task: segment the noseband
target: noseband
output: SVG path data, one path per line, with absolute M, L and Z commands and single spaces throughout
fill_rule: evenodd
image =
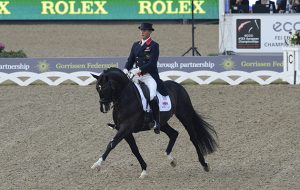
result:
M 101 97 L 103 98 L 100 97 L 99 103 L 101 104 L 99 105 L 104 104 L 110 104 L 108 103 L 112 102 L 112 94 L 111 81 L 109 81 L 104 85 L 109 87 L 106 88 L 109 88 L 109 91 L 105 93 L 108 94 L 106 93 L 110 94 L 105 98 Z M 98 88 L 99 90 L 99 94 L 100 92 L 102 87 L 99 86 Z

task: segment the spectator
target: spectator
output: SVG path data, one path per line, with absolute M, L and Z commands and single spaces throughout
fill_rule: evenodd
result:
M 292 12 L 300 13 L 300 0 L 289 0 L 289 4 L 290 4 L 292 8 L 291 7 L 292 11 L 291 9 Z
M 258 0 L 254 3 L 257 4 L 263 4 L 267 5 L 268 3 L 270 6 L 270 10 L 272 7 L 273 12 L 276 12 L 276 7 L 274 2 L 269 0 Z
M 249 5 L 249 0 L 230 0 L 230 4 L 231 6 L 234 5 Z
M 288 11 L 290 10 L 286 10 L 287 0 L 277 0 L 276 3 L 277 7 L 276 11 L 279 13 L 283 13 L 287 11 Z
M 234 13 L 249 13 L 249 0 L 230 0 L 230 4 L 231 12 Z

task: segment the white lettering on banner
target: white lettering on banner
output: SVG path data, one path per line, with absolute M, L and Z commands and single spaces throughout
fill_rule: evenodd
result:
M 158 68 L 168 68 L 172 69 L 180 67 L 179 66 L 179 65 L 176 61 L 173 63 L 162 63 L 158 62 L 157 65 Z
M 10 65 L 6 64 L 4 65 L 0 65 L 0 70 L 25 70 L 27 71 L 30 67 L 30 65 L 20 63 L 19 65 Z
M 215 63 L 208 61 L 204 61 L 206 62 L 196 63 L 191 62 L 187 63 L 179 63 L 175 62 L 171 63 L 164 63 L 158 62 L 157 67 L 160 68 L 168 68 L 172 69 L 177 68 L 183 69 L 184 68 L 210 68 L 210 69 L 214 68 L 215 64 Z
M 209 61 L 210 62 L 205 61 L 204 63 L 191 63 L 193 62 L 187 63 L 180 63 L 180 69 L 185 68 L 189 68 L 204 67 L 210 68 L 212 69 L 215 65 L 214 63 Z

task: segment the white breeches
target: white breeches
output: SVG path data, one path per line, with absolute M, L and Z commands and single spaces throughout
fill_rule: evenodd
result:
M 156 95 L 157 88 L 157 84 L 156 82 L 150 74 L 146 74 L 142 76 L 135 76 L 133 79 L 134 82 L 137 83 L 138 83 L 138 79 L 139 80 L 145 83 L 149 89 L 150 93 L 150 100 L 154 100 L 153 99 Z

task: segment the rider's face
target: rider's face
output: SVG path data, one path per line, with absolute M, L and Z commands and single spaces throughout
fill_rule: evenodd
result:
M 140 30 L 140 34 L 142 39 L 145 40 L 149 38 L 151 34 L 152 31 L 150 30 Z

